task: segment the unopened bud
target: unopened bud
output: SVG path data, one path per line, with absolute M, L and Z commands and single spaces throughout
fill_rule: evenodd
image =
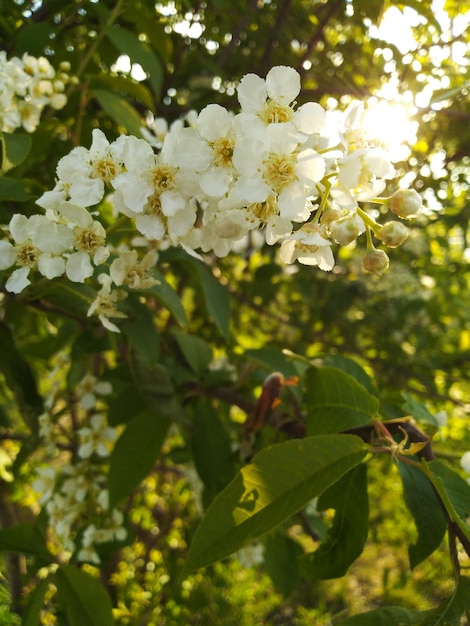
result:
M 390 199 L 389 207 L 392 212 L 402 219 L 411 219 L 419 215 L 422 209 L 422 198 L 414 189 L 400 189 Z
M 345 246 L 356 240 L 355 239 L 364 231 L 364 223 L 358 215 L 355 214 L 349 215 L 338 220 L 331 222 L 329 226 L 331 234 L 335 241 L 341 245 Z
M 391 248 L 395 248 L 401 245 L 406 239 L 408 235 L 408 229 L 403 223 L 396 221 L 390 221 L 385 223 L 377 233 L 377 236 L 384 245 Z
M 363 269 L 375 275 L 381 276 L 389 267 L 389 259 L 387 255 L 383 250 L 374 249 L 368 251 L 365 255 L 362 261 L 362 265 Z

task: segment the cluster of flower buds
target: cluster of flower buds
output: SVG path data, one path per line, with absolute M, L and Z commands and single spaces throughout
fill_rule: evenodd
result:
M 109 383 L 101 382 L 91 375 L 86 375 L 76 388 L 74 402 L 74 414 L 79 426 L 69 441 L 67 434 L 70 428 L 52 415 L 52 409 L 40 417 L 40 435 L 46 445 L 46 450 L 50 458 L 60 458 L 62 462 L 37 468 L 37 477 L 32 486 L 47 511 L 50 529 L 59 549 L 75 556 L 78 560 L 96 564 L 100 563 L 98 546 L 105 543 L 124 540 L 127 535 L 122 512 L 117 509 L 110 509 L 107 487 L 107 477 L 103 470 L 103 463 L 109 456 L 118 434 L 116 429 L 107 425 L 105 415 L 100 409 L 100 397 L 108 395 L 111 391 Z
M 329 112 L 313 101 L 297 107 L 295 101 L 300 91 L 300 75 L 292 68 L 280 66 L 272 68 L 265 79 L 249 73 L 240 80 L 237 92 L 241 110 L 237 115 L 214 103 L 191 117 L 189 124 L 157 125 L 160 135 L 154 143 L 134 136 L 121 136 L 111 143 L 99 129 L 94 130 L 90 148 L 76 147 L 58 162 L 56 187 L 42 195 L 37 202 L 46 212 L 32 217 L 14 216 L 9 226 L 10 241 L 0 241 L 0 270 L 16 267 L 7 280 L 6 289 L 19 294 L 30 282 L 31 269 L 50 279 L 65 274 L 70 281 L 83 282 L 96 274 L 102 287 L 88 314 L 98 315 L 109 330 L 119 330 L 110 319 L 124 316 L 117 305 L 127 292 L 116 287 L 145 288 L 155 284 L 150 272 L 157 259 L 155 250 L 179 245 L 194 255 L 210 253 L 223 257 L 252 231 L 261 231 L 267 244 L 280 244 L 280 258 L 286 263 L 298 262 L 328 271 L 334 267 L 333 247 L 350 245 L 361 233 L 367 233 L 367 250 L 362 267 L 379 276 L 388 266 L 388 254 L 374 247 L 373 238 L 394 249 L 406 239 L 407 228 L 396 218 L 381 225 L 367 208 L 373 203 L 387 205 L 398 218 L 409 219 L 421 211 L 421 198 L 414 190 L 400 190 L 389 198 L 380 197 L 388 181 L 396 178 L 396 171 L 385 148 L 366 129 L 367 108 L 357 102 L 343 114 Z M 115 206 L 116 219 L 130 219 L 147 245 L 143 255 L 125 241 L 112 250 L 100 214 L 100 204 L 105 198 Z
M 25 53 L 21 58 L 13 57 L 8 60 L 5 51 L 0 51 L 0 131 L 5 132 L 12 132 L 16 129 L 21 127 L 28 132 L 34 132 L 38 126 L 43 109 L 48 105 L 56 110 L 62 109 L 68 101 L 64 92 L 66 86 L 72 79 L 70 75 L 70 65 L 67 61 L 61 63 L 58 70 L 54 68 L 46 57 L 35 57 Z

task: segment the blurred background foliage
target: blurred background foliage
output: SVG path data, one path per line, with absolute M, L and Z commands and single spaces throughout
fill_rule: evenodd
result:
M 379 388 L 384 416 L 402 415 L 406 402 L 403 391 L 420 400 L 433 412 L 445 411 L 449 419 L 435 447 L 458 457 L 469 448 L 470 263 L 470 141 L 469 0 L 391 2 L 387 0 L 224 0 L 157 2 L 146 0 L 73 0 L 0 0 L 0 42 L 8 57 L 46 54 L 54 65 L 68 60 L 79 84 L 70 86 L 65 110 L 47 113 L 33 138 L 32 152 L 14 173 L 25 181 L 24 214 L 36 213 L 34 198 L 53 185 L 56 162 L 74 146 L 90 144 L 92 128 L 100 127 L 110 139 L 125 131 L 139 135 L 143 117 L 151 115 L 173 121 L 214 101 L 236 110 L 236 81 L 248 71 L 264 76 L 273 65 L 289 65 L 300 71 L 303 87 L 298 101 L 316 100 L 327 108 L 345 108 L 352 99 L 398 98 L 418 125 L 417 138 L 409 137 L 409 153 L 396 165 L 409 184 L 423 194 L 426 207 L 402 249 L 392 253 L 390 270 L 379 280 L 360 269 L 361 251 L 352 247 L 342 251 L 330 275 L 308 267 L 280 267 L 273 248 L 259 248 L 256 240 L 224 259 L 207 258 L 210 268 L 232 295 L 231 336 L 229 344 L 201 311 L 201 298 L 190 270 L 170 253 L 162 253 L 160 270 L 181 296 L 189 319 L 189 331 L 207 340 L 215 356 L 231 364 L 216 380 L 252 403 L 264 377 L 270 370 L 289 366 L 283 349 L 311 358 L 349 356 L 363 366 Z M 109 562 L 109 587 L 117 598 L 119 624 L 182 625 L 329 624 L 331 614 L 356 612 L 387 602 L 421 609 L 435 604 L 450 591 L 447 567 L 439 554 L 410 574 L 402 538 L 415 532 L 407 511 L 395 507 L 397 499 L 378 497 L 401 489 L 394 471 L 386 478 L 376 462 L 370 545 L 345 580 L 311 584 L 296 573 L 291 587 L 287 565 L 282 576 L 271 570 L 271 579 L 256 566 L 234 559 L 194 576 L 181 587 L 174 583 L 199 513 L 191 496 L 193 483 L 186 465 L 193 442 L 179 434 L 168 437 L 161 461 L 129 504 L 136 541 L 122 552 L 119 562 Z M 45 375 L 56 352 L 70 340 L 73 322 L 48 314 L 57 331 L 51 336 L 40 307 L 33 314 L 11 300 L 4 304 L 4 315 L 23 354 Z M 174 333 L 175 321 L 156 307 L 160 349 L 179 386 L 190 396 L 194 383 L 182 365 Z M 100 345 L 85 327 L 78 333 L 74 326 L 74 362 L 79 367 L 109 345 Z M 240 437 L 242 414 L 221 399 L 212 401 L 232 438 Z M 2 224 L 16 209 L 10 198 L 2 196 L 0 206 Z M 284 532 L 285 541 L 306 541 L 299 523 Z M 384 28 L 398 12 L 408 20 Z M 14 494 L 23 509 L 28 507 L 24 491 Z M 0 623 L 14 623 L 6 608 Z M 381 120 L 399 133 L 394 118 Z M 10 394 L 2 380 L 1 393 Z M 44 624 L 55 622 L 44 614 Z

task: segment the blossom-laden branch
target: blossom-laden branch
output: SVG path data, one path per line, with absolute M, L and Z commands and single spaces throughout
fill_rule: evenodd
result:
M 368 110 L 356 102 L 343 116 L 333 115 L 315 101 L 297 107 L 295 101 L 300 92 L 300 74 L 290 67 L 278 66 L 271 69 L 265 79 L 253 74 L 244 75 L 238 86 L 239 113 L 235 114 L 216 104 L 210 104 L 197 115 L 191 115 L 187 126 L 182 122 L 169 126 L 155 123 L 161 136 L 154 142 L 122 135 L 110 143 L 102 131 L 95 128 L 90 148 L 77 147 L 58 161 L 56 185 L 36 200 L 45 213 L 29 217 L 14 215 L 8 227 L 9 239 L 0 240 L 0 270 L 12 269 L 5 285 L 8 292 L 21 293 L 37 272 L 48 279 L 64 276 L 70 281 L 81 283 L 97 278 L 101 288 L 89 309 L 89 315 L 97 315 L 107 330 L 119 331 L 119 326 L 110 320 L 125 317 L 118 304 L 128 293 L 119 287 L 145 289 L 155 284 L 151 269 L 158 261 L 156 250 L 179 245 L 195 256 L 213 251 L 220 258 L 230 253 L 234 245 L 255 230 L 261 230 L 268 245 L 280 244 L 280 259 L 286 263 L 298 262 L 328 271 L 334 267 L 333 244 L 348 245 L 367 230 L 368 246 L 363 265 L 366 270 L 379 275 L 388 267 L 388 254 L 374 247 L 372 236 L 391 249 L 405 241 L 407 229 L 398 219 L 379 224 L 365 206 L 371 203 L 387 204 L 395 215 L 406 221 L 421 211 L 421 197 L 413 190 L 399 190 L 390 198 L 378 197 L 397 173 L 387 152 L 365 129 Z M 111 223 L 107 234 L 100 209 L 104 200 L 113 205 L 117 222 L 124 217 L 134 221 L 141 248 L 130 243 L 127 230 L 122 241 L 111 246 L 109 232 L 113 230 L 113 243 L 119 234 Z

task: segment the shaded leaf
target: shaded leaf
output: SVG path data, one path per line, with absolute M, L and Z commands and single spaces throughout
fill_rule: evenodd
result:
M 7 201 L 24 202 L 30 199 L 30 195 L 25 188 L 24 182 L 10 177 L 0 177 L 0 201 Z
M 133 107 L 128 103 L 126 99 L 121 96 L 110 91 L 99 89 L 90 90 L 90 94 L 95 98 L 106 113 L 117 123 L 119 127 L 126 129 L 131 134 L 141 138 L 141 128 L 143 124 L 141 117 Z
M 407 626 L 420 625 L 423 613 L 420 611 L 402 608 L 400 607 L 390 606 L 370 611 L 370 612 L 359 614 L 338 622 L 335 622 L 335 626 Z
M 122 331 L 129 339 L 134 349 L 149 361 L 153 362 L 157 361 L 159 353 L 159 345 L 160 337 L 154 322 L 153 314 L 147 305 L 141 302 L 138 295 L 134 294 L 130 294 L 126 301 L 126 308 L 128 316 L 126 319 L 119 320 L 119 326 Z
M 46 546 L 46 540 L 35 523 L 24 522 L 0 530 L 0 550 L 5 551 L 11 551 L 33 555 L 45 559 L 51 558 Z
M 43 409 L 43 402 L 41 396 L 39 395 L 35 378 L 32 369 L 15 346 L 14 339 L 10 329 L 4 324 L 0 322 L 0 371 L 3 372 L 7 384 L 13 392 L 23 417 L 26 423 L 33 433 L 36 433 L 38 428 L 38 418 Z
M 326 539 L 313 554 L 304 556 L 303 565 L 310 576 L 319 579 L 328 579 L 344 576 L 349 567 L 362 552 L 368 535 L 368 519 L 369 511 L 367 487 L 367 469 L 365 464 L 359 464 L 329 488 L 320 496 L 317 506 L 318 510 L 335 509 L 335 514 Z
M 360 462 L 366 453 L 366 448 L 360 439 L 351 435 L 326 435 L 296 440 L 292 440 L 266 448 L 254 457 L 252 462 L 241 469 L 235 478 L 213 501 L 196 532 L 187 557 L 185 574 L 210 564 L 232 553 L 248 542 L 261 536 L 295 513 L 313 498 L 319 495 L 344 474 Z
M 207 369 L 212 359 L 212 350 L 210 346 L 206 341 L 199 337 L 178 331 L 174 331 L 173 334 L 177 342 L 179 347 L 187 362 L 195 373 L 202 376 Z
M 443 510 L 432 484 L 419 468 L 414 467 L 406 463 L 399 463 L 398 466 L 403 484 L 405 502 L 413 517 L 418 533 L 417 541 L 409 546 L 408 550 L 411 568 L 415 567 L 423 561 L 438 548 L 446 532 L 447 524 Z
M 22 616 L 22 626 L 41 626 L 42 622 L 41 615 L 44 605 L 44 599 L 50 584 L 50 580 L 47 578 L 39 581 L 29 595 L 26 602 Z
M 219 331 L 228 343 L 230 336 L 230 311 L 231 307 L 230 300 L 230 295 L 226 287 L 219 282 L 208 269 L 200 261 L 193 260 L 191 265 L 198 280 L 201 285 L 205 303 L 209 316 L 214 322 Z
M 434 609 L 426 613 L 426 617 L 420 624 L 420 626 L 460 626 L 462 615 L 470 609 L 470 577 L 466 576 L 460 576 L 455 590 L 449 599 Z
M 371 423 L 378 409 L 378 399 L 373 396 L 351 376 L 342 371 L 332 367 L 313 367 L 306 371 L 305 382 L 307 406 L 307 434 L 312 435 L 339 432 Z
M 115 623 L 112 612 L 112 605 L 109 595 L 99 579 L 86 572 L 71 565 L 61 565 L 56 572 L 55 580 L 60 604 L 66 613 L 71 626 L 113 626 Z
M 231 442 L 229 436 L 212 405 L 207 401 L 200 400 L 194 407 L 194 418 L 191 437 L 194 461 L 198 473 L 207 488 L 207 500 L 211 500 L 220 490 L 224 488 L 233 477 L 235 469 L 232 457 Z
M 168 420 L 159 417 L 157 412 L 146 411 L 130 421 L 129 421 L 116 443 L 111 454 L 108 480 L 110 507 L 114 506 L 123 499 L 129 496 L 145 477 L 150 473 L 160 453 L 161 448 L 170 424 Z
M 150 292 L 167 308 L 181 327 L 185 327 L 188 325 L 188 321 L 186 313 L 180 298 L 177 293 L 165 279 L 162 274 L 154 270 L 153 273 L 156 279 L 160 281 L 160 284 L 154 286 L 148 290 Z
M 149 80 L 155 95 L 160 98 L 163 79 L 163 69 L 159 58 L 148 44 L 140 40 L 136 34 L 122 27 L 114 27 L 107 30 L 107 36 L 113 44 L 121 53 L 129 56 L 132 63 L 139 63 L 149 76 Z
M 405 392 L 402 392 L 402 396 L 406 402 L 402 406 L 403 410 L 408 414 L 412 415 L 417 421 L 425 422 L 430 424 L 437 428 L 439 425 L 435 418 L 428 410 L 424 405 L 415 399 L 409 394 Z
M 267 573 L 273 582 L 275 586 L 282 594 L 285 597 L 289 596 L 297 587 L 299 579 L 299 568 L 298 559 L 304 554 L 300 545 L 286 534 L 279 532 L 275 532 L 267 537 L 264 554 L 264 565 Z

